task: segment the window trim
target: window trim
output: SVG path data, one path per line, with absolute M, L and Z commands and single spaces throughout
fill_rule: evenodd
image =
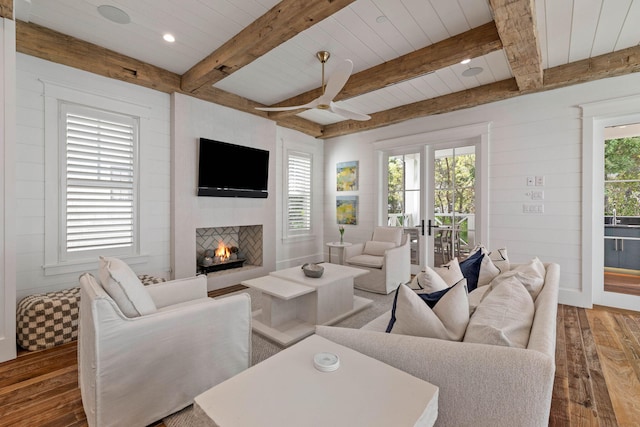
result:
M 45 167 L 44 186 L 45 210 L 44 239 L 44 262 L 42 266 L 44 275 L 48 276 L 95 270 L 96 266 L 96 255 L 63 261 L 59 258 L 60 238 L 60 194 L 62 190 L 60 178 L 60 102 L 67 102 L 87 106 L 98 109 L 136 117 L 139 121 L 138 140 L 142 140 L 145 134 L 145 123 L 150 113 L 150 107 L 138 104 L 114 97 L 105 93 L 91 92 L 73 88 L 64 84 L 40 79 L 43 85 L 44 101 L 44 115 Z M 127 255 L 117 255 L 131 265 L 148 262 L 148 254 L 143 253 L 140 237 L 140 227 L 137 226 L 138 233 L 135 253 Z M 136 166 L 138 176 L 140 175 L 139 144 L 136 155 L 138 159 Z M 140 209 L 139 199 L 135 219 L 139 225 Z

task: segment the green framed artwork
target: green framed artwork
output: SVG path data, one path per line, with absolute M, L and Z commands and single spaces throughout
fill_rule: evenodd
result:
M 336 207 L 337 223 L 340 224 L 357 225 L 358 201 L 358 196 L 336 196 Z
M 336 171 L 337 179 L 337 191 L 354 191 L 358 190 L 358 161 L 350 161 L 348 162 L 343 162 L 337 163 Z

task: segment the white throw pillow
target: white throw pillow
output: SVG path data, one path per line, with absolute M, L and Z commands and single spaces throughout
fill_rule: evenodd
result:
M 117 258 L 105 257 L 100 256 L 99 271 L 100 280 L 104 289 L 116 303 L 126 317 L 137 317 L 155 312 L 157 309 L 151 297 L 135 273 L 130 268 L 127 264 Z
M 386 250 L 396 247 L 394 243 L 390 242 L 372 241 L 366 241 L 363 251 L 363 254 L 377 256 L 384 256 Z
M 460 268 L 459 263 L 457 258 L 455 258 L 448 263 L 438 267 L 434 268 L 434 271 L 446 282 L 448 286 L 452 286 L 457 283 L 464 278 L 464 277 Z
M 546 270 L 542 262 L 535 256 L 529 263 L 520 265 L 513 269 L 497 277 L 492 281 L 491 286 L 495 287 L 503 281 L 513 277 L 516 277 L 523 286 L 527 289 L 534 301 L 542 289 L 546 274 Z
M 510 263 L 507 254 L 507 248 L 500 248 L 489 253 L 489 257 L 492 261 L 495 266 L 499 269 L 502 274 L 510 270 Z
M 390 333 L 426 337 L 456 341 L 460 341 L 463 337 L 469 320 L 469 308 L 466 286 L 466 281 L 462 280 L 443 295 L 432 309 L 427 305 L 423 299 L 406 285 L 400 285 L 397 291 L 393 314 L 395 321 L 391 327 Z
M 493 279 L 500 274 L 501 270 L 496 266 L 494 264 L 490 257 L 489 253 L 486 248 L 482 245 L 477 245 L 471 252 L 468 257 L 470 257 L 478 251 L 485 255 L 482 259 L 479 273 L 478 278 L 477 287 L 485 286 L 490 284 Z
M 430 293 L 442 290 L 448 288 L 449 286 L 440 275 L 436 273 L 433 269 L 427 266 L 425 270 L 417 274 L 412 280 L 410 287 L 418 293 Z
M 469 321 L 463 341 L 467 342 L 488 344 L 522 348 L 527 346 L 535 312 L 534 302 L 528 292 L 516 277 L 510 277 L 500 283 L 488 292 L 477 307 Z

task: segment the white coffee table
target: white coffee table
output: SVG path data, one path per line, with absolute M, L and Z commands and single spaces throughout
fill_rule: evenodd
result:
M 275 271 L 266 276 L 241 282 L 243 285 L 262 291 L 261 309 L 253 312 L 252 329 L 286 347 L 314 333 L 316 325 L 327 325 L 335 323 L 370 305 L 372 300 L 353 295 L 353 278 L 368 273 L 366 270 L 323 262 L 324 272 L 321 278 L 307 278 L 299 266 Z
M 194 412 L 204 426 L 237 427 L 269 426 L 342 427 L 362 426 L 373 427 L 432 426 L 437 418 L 438 387 L 379 361 L 321 337 L 314 335 L 246 370 L 196 397 L 194 404 Z M 331 352 L 340 357 L 340 367 L 332 372 L 321 372 L 314 367 L 313 356 L 320 352 Z

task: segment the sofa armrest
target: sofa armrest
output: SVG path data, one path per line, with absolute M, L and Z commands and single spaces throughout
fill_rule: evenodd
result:
M 161 308 L 172 305 L 200 298 L 207 298 L 207 280 L 205 274 L 197 276 L 152 284 L 145 287 L 152 298 L 157 308 Z
M 346 246 L 345 245 L 343 254 L 344 260 L 342 261 L 345 261 L 350 258 L 362 254 L 364 248 L 364 244 L 362 243 L 356 243 L 350 246 Z
M 319 326 L 315 329 L 317 334 L 395 367 L 440 387 L 439 414 L 436 426 L 547 426 L 554 378 L 554 361 L 546 355 L 536 351 L 488 345 L 446 341 L 442 340 L 344 328 Z

